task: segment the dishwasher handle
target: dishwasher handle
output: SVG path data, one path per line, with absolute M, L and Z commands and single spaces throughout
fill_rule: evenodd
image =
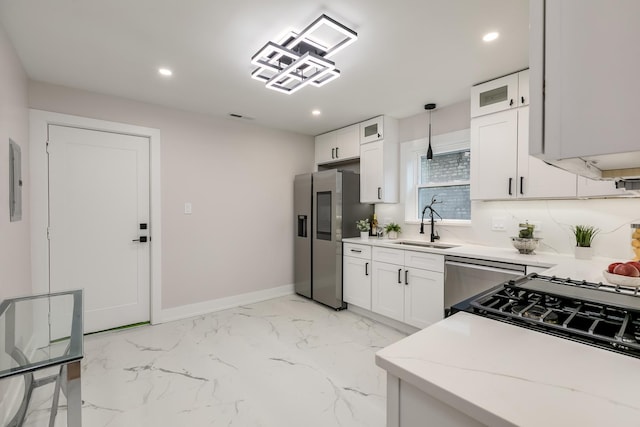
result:
M 446 265 L 456 266 L 458 267 L 475 269 L 494 272 L 511 274 L 516 275 L 524 275 L 525 271 L 513 269 L 509 269 L 494 267 L 480 265 L 454 261 L 445 261 Z

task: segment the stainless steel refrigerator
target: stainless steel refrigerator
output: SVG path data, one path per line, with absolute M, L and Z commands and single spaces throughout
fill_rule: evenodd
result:
M 342 238 L 360 236 L 355 224 L 358 219 L 369 218 L 373 215 L 373 205 L 360 203 L 360 187 L 359 174 L 350 171 L 329 170 L 308 174 L 295 176 L 294 186 L 295 234 L 294 257 L 294 292 L 336 309 L 341 309 L 346 306 L 342 298 Z

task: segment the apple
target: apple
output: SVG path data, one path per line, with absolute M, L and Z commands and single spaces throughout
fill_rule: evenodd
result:
M 614 273 L 613 272 L 616 266 L 623 264 L 619 262 L 614 262 L 608 266 L 608 270 L 606 270 L 610 273 Z
M 640 277 L 640 272 L 637 268 L 632 265 L 628 264 L 620 264 L 614 268 L 613 273 L 615 274 L 632 277 Z
M 634 261 L 630 261 L 625 263 L 625 264 L 631 265 L 633 266 L 640 271 L 640 262 Z

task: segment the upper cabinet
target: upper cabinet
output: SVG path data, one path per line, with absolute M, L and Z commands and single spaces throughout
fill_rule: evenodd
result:
M 397 203 L 399 195 L 399 149 L 397 120 L 382 116 L 362 123 L 360 127 L 361 134 L 360 159 L 360 203 Z M 380 131 L 380 139 L 377 134 L 363 137 L 363 130 L 372 125 Z M 367 142 L 370 138 L 374 142 Z
M 491 200 L 541 198 L 570 198 L 576 196 L 576 176 L 563 170 L 548 165 L 528 154 L 529 107 L 523 107 L 471 119 L 471 199 L 476 200 Z
M 376 141 L 384 138 L 384 116 L 380 116 L 371 119 L 364 122 L 360 123 L 360 143 L 362 144 Z
M 640 58 L 638 51 L 640 44 L 640 0 L 568 0 L 556 1 L 530 0 L 530 44 L 529 48 L 531 75 L 531 154 L 570 168 L 586 176 L 599 175 L 588 170 L 594 168 L 602 170 L 602 177 L 626 176 L 626 172 L 620 170 L 640 167 L 640 145 L 638 141 L 638 119 L 640 115 L 640 79 L 638 73 Z
M 525 70 L 512 74 L 471 87 L 471 118 L 497 112 L 528 105 L 529 103 L 529 70 Z
M 333 131 L 320 135 L 315 138 L 315 156 L 316 164 L 320 165 L 324 164 L 356 159 L 360 156 L 360 127 L 358 123 L 350 126 Z

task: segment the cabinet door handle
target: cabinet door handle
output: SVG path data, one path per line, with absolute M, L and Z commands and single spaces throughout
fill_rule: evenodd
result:
M 401 284 L 402 284 L 401 277 L 401 273 L 402 269 L 398 269 L 398 283 Z
M 520 178 L 520 194 L 523 195 L 524 195 L 523 188 L 523 182 L 524 178 L 522 175 Z
M 335 148 L 332 148 L 332 159 L 335 159 Z
M 381 138 L 381 134 L 379 132 L 377 135 L 378 138 Z
M 512 195 L 512 184 L 513 178 L 510 177 L 508 183 L 508 194 L 511 195 Z
M 408 270 L 405 270 L 405 285 L 408 285 Z
M 523 95 L 521 98 L 521 104 L 524 104 L 525 103 L 525 99 Z
M 365 263 L 365 276 L 368 276 L 369 275 L 368 271 L 368 267 L 369 263 L 367 263 L 369 262 Z
M 358 253 L 362 253 L 362 250 L 352 249 L 350 249 L 351 252 Z
M 512 100 L 511 98 L 510 101 L 509 105 L 512 106 L 513 106 L 514 102 L 513 98 Z
M 381 187 L 378 187 L 377 190 L 377 195 L 379 200 L 381 200 L 382 199 L 381 194 Z
M 335 150 L 336 155 L 336 159 L 340 158 L 339 157 L 339 147 L 336 147 Z

